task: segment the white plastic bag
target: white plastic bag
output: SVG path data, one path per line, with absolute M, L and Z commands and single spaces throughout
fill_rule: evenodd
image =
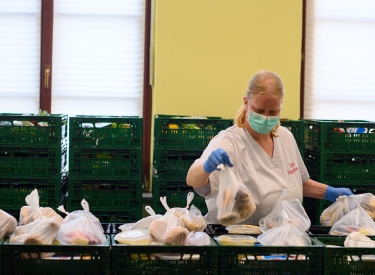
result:
M 132 229 L 148 229 L 152 221 L 159 219 L 163 217 L 163 215 L 157 214 L 155 212 L 150 206 L 145 206 L 145 210 L 151 215 L 136 222 L 131 228 Z M 121 226 L 118 228 L 121 229 Z
M 32 208 L 33 212 L 37 214 L 38 218 L 32 222 L 26 225 L 19 225 L 11 236 L 9 240 L 10 243 L 33 244 L 52 244 L 59 230 L 61 225 L 61 221 L 57 216 L 47 217 L 43 216 L 40 209 L 39 204 L 39 197 L 38 193 L 35 188 L 25 199 L 26 203 Z
M 345 215 L 356 208 L 360 204 L 365 211 L 370 215 L 373 220 L 375 219 L 375 196 L 371 193 L 365 193 L 361 194 L 348 196 L 341 196 L 331 205 L 324 210 L 321 215 L 320 221 L 323 226 L 331 226 Z
M 21 225 L 25 225 L 39 218 L 38 214 L 34 212 L 32 208 L 29 206 L 23 206 L 22 208 L 21 206 L 19 221 Z M 57 216 L 61 222 L 62 224 L 63 219 L 60 215 L 55 212 L 52 208 L 48 207 L 42 207 L 38 208 L 40 209 L 42 216 L 48 217 Z
M 372 240 L 368 237 L 358 232 L 351 232 L 346 238 L 344 244 L 345 247 L 375 247 L 375 241 Z
M 220 169 L 219 180 L 219 189 L 216 202 L 217 208 L 218 209 L 217 218 L 220 224 L 226 226 L 238 223 L 248 218 L 255 212 L 256 206 L 252 199 L 249 191 L 236 177 L 229 167 L 221 164 L 217 167 Z
M 17 221 L 13 216 L 6 212 L 0 209 L 0 240 L 8 236 L 14 232 L 17 226 Z
M 107 242 L 104 232 L 99 220 L 89 211 L 89 204 L 84 198 L 81 203 L 84 210 L 80 210 L 74 211 L 70 213 L 65 217 L 60 229 L 56 237 L 59 242 L 64 245 L 68 245 L 72 244 L 77 245 L 104 244 Z
M 258 242 L 265 246 L 307 246 L 311 245 L 311 240 L 307 233 L 294 224 L 290 222 L 285 224 L 278 227 L 275 227 L 263 233 L 257 237 Z
M 161 197 L 160 199 L 163 205 L 167 211 L 162 218 L 156 220 L 151 223 L 149 228 L 150 240 L 150 244 L 155 245 L 184 245 L 189 232 L 184 226 L 177 216 L 181 213 L 181 216 L 188 210 L 183 208 L 178 208 L 170 209 L 166 201 L 166 197 Z
M 208 234 L 204 232 L 195 232 L 193 231 L 189 233 L 185 242 L 185 245 L 190 246 L 204 246 L 211 245 L 211 240 Z
M 289 223 L 293 224 L 302 230 L 306 231 L 310 228 L 311 222 L 300 201 L 296 198 L 287 200 L 285 198 L 287 193 L 287 189 L 284 189 L 279 200 L 276 203 L 270 213 L 259 221 L 259 225 L 262 232 L 265 232 L 275 227 L 281 226 Z
M 367 212 L 362 208 L 360 204 L 354 209 L 333 224 L 330 231 L 330 235 L 338 235 L 343 236 L 348 235 L 353 232 L 359 232 L 364 235 L 375 236 L 375 223 Z

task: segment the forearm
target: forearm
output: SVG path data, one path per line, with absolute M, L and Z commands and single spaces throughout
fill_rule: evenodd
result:
M 193 187 L 198 188 L 199 188 L 208 184 L 209 182 L 209 177 L 210 173 L 208 173 L 204 170 L 203 166 L 204 164 L 204 160 L 198 160 L 193 163 L 189 170 L 187 174 L 186 180 L 187 184 Z
M 325 184 L 320 183 L 316 181 L 309 179 L 304 183 L 303 184 L 303 196 L 308 197 L 319 199 L 324 199 L 325 194 L 328 186 Z

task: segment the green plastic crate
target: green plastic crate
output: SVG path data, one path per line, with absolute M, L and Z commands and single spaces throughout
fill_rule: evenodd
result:
M 305 150 L 305 164 L 309 172 L 311 178 L 320 182 L 329 182 L 334 185 L 343 184 L 350 184 L 353 182 L 359 182 L 363 184 L 375 182 L 375 164 L 375 154 L 343 153 L 320 152 L 316 151 Z
M 110 275 L 110 236 L 107 234 L 107 243 L 103 245 L 26 245 L 9 243 L 7 238 L 1 246 L 3 255 L 2 258 L 2 275 L 23 275 L 32 274 L 61 275 L 70 274 L 91 275 L 95 274 L 100 275 Z M 55 257 L 45 258 L 43 253 L 53 253 Z
M 222 119 L 219 117 L 207 117 L 207 119 L 194 117 L 192 118 L 185 118 L 185 116 L 161 115 L 155 115 L 154 122 L 154 149 L 158 150 L 175 149 L 187 149 L 202 150 L 206 148 L 211 139 L 221 131 L 233 125 L 233 120 L 226 119 Z
M 321 225 L 320 221 L 320 217 L 323 211 L 332 204 L 332 202 L 325 200 L 306 197 L 304 197 L 303 200 L 303 206 L 307 214 L 310 219 L 312 225 Z
M 129 223 L 134 223 L 142 219 L 142 210 L 140 205 L 139 209 L 124 209 L 120 211 L 116 210 L 109 211 L 91 210 L 89 211 L 99 219 L 101 223 L 122 223 L 120 224 Z M 82 208 L 83 207 L 75 209 L 76 210 L 81 210 Z
M 0 177 L 13 178 L 49 178 L 58 176 L 66 170 L 67 166 L 67 147 L 66 145 L 60 148 L 32 148 L 34 149 L 26 148 L 14 148 L 10 147 L 6 148 L 0 148 Z
M 56 148 L 60 147 L 67 142 L 68 131 L 68 116 L 60 114 L 52 114 L 49 116 L 40 116 L 4 113 L 0 113 L 0 147 L 14 147 L 33 148 L 37 147 L 50 148 Z M 35 126 L 18 126 L 22 121 L 33 122 Z
M 167 203 L 170 208 L 175 207 L 186 207 L 187 201 L 187 194 L 190 192 L 194 192 L 194 198 L 190 205 L 193 205 L 199 209 L 203 215 L 207 214 L 208 210 L 206 205 L 205 198 L 197 194 L 192 187 L 187 185 L 185 181 L 170 181 L 159 179 L 153 179 L 152 198 L 152 207 L 156 213 L 164 214 L 166 211 L 160 201 L 160 197 L 166 196 L 167 200 Z
M 304 137 L 304 121 L 302 120 L 294 120 L 286 119 L 282 119 L 280 120 L 281 126 L 282 126 L 287 128 L 293 135 L 296 141 L 300 151 L 302 157 L 304 154 L 304 148 L 305 144 Z
M 305 149 L 309 150 L 313 150 L 321 152 L 348 153 L 372 153 L 375 149 L 375 122 L 359 120 L 347 120 L 343 121 L 327 120 L 304 120 L 305 136 Z M 365 129 L 363 133 L 351 132 L 361 128 Z
M 69 169 L 70 177 L 74 179 L 131 179 L 142 179 L 142 153 L 141 149 L 90 149 L 74 148 L 70 147 L 69 154 Z
M 194 161 L 200 157 L 203 151 L 201 150 L 191 150 L 178 149 L 174 150 L 154 150 L 153 159 L 153 175 L 155 178 L 185 181 L 187 173 Z
M 72 180 L 70 177 L 69 182 L 68 210 L 79 209 L 81 208 L 81 202 L 83 198 L 88 202 L 91 210 L 109 211 L 128 209 L 140 209 L 142 202 L 142 182 L 139 180 Z
M 139 245 L 130 245 L 118 244 L 114 239 L 114 234 L 112 240 L 111 258 L 112 258 L 111 274 L 143 274 L 163 274 L 167 275 L 174 274 L 210 274 L 214 275 L 218 274 L 218 266 L 219 254 L 218 247 L 213 240 L 211 246 L 183 246 Z
M 374 274 L 375 270 L 375 248 L 362 248 L 358 247 L 356 248 L 352 248 L 344 247 L 346 236 L 341 237 L 339 236 L 329 236 L 325 237 L 316 237 L 315 239 L 324 244 L 324 275 L 367 275 Z M 334 247 L 339 246 L 341 247 Z
M 219 261 L 219 274 L 244 274 L 271 275 L 283 275 L 287 274 L 300 275 L 312 275 L 323 274 L 324 266 L 323 258 L 324 254 L 324 248 L 321 243 L 311 238 L 312 242 L 312 245 L 303 247 L 293 246 L 227 246 L 219 245 L 220 260 Z M 259 258 L 267 255 L 282 255 L 287 258 L 284 260 L 259 260 Z
M 39 194 L 39 203 L 41 207 L 50 207 L 54 208 L 59 206 L 61 202 L 62 193 L 66 190 L 67 186 L 67 178 L 66 173 L 57 178 L 45 179 L 32 179 L 28 180 L 22 179 L 14 179 L 0 178 L 0 209 L 3 209 L 4 211 L 11 210 L 19 210 L 22 206 L 26 205 L 25 198 L 28 195 L 35 189 L 37 189 Z
M 122 149 L 133 148 L 141 148 L 143 139 L 143 118 L 136 117 L 104 116 L 78 116 L 69 118 L 69 141 L 71 147 L 80 148 L 112 148 Z

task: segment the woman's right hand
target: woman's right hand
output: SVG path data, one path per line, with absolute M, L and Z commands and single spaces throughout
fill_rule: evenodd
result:
M 218 165 L 221 164 L 226 164 L 231 167 L 233 167 L 233 165 L 230 160 L 229 156 L 226 151 L 220 148 L 217 149 L 211 152 L 210 156 L 208 158 L 204 163 L 203 167 L 204 169 L 207 173 L 211 173 L 216 170 Z

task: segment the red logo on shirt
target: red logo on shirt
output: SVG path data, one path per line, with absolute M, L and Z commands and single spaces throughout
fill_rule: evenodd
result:
M 292 174 L 299 170 L 297 166 L 296 166 L 294 162 L 290 163 L 289 164 L 290 169 L 286 172 L 288 172 L 288 174 Z

